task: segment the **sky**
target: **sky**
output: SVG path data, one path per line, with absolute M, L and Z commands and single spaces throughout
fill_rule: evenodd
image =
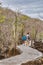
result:
M 43 20 L 43 0 L 0 0 L 1 3 L 2 1 L 2 6 L 4 7 L 8 7 L 15 11 L 16 10 L 18 10 L 24 14 L 25 14 L 33 18 L 38 18 L 42 20 Z

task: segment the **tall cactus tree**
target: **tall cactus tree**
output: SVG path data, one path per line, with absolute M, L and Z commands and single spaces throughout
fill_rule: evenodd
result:
M 14 33 L 15 45 L 15 54 L 16 52 L 16 46 L 17 42 L 16 38 L 17 30 L 17 14 L 15 12 L 15 17 L 14 28 L 15 28 Z
M 24 32 L 24 22 L 23 24 L 22 20 L 19 15 L 18 13 L 19 12 L 15 13 L 15 20 L 13 28 L 14 34 L 15 45 L 14 43 L 15 47 L 15 50 L 16 48 L 17 43 L 18 45 L 19 39 L 19 34 L 21 38 L 22 37 Z M 16 50 L 15 51 L 16 54 Z

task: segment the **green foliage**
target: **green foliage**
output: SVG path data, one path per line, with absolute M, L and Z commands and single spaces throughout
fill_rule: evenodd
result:
M 33 27 L 31 32 L 31 36 L 34 41 L 36 37 L 36 31 L 35 27 Z
M 14 19 L 13 18 L 9 18 L 8 21 L 9 22 L 11 22 L 12 23 Z
M 0 15 L 0 23 L 3 23 L 4 22 L 6 17 L 4 15 Z
M 42 40 L 43 38 L 43 32 L 40 32 L 39 35 L 39 39 Z
M 29 17 L 25 15 L 24 15 L 20 17 L 24 20 L 27 20 Z

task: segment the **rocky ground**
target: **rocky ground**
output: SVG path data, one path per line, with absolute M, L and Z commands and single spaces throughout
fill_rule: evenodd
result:
M 39 42 L 39 40 L 37 43 L 37 40 L 34 44 L 34 48 L 40 51 L 41 52 L 43 52 L 43 42 Z
M 24 63 L 21 65 L 43 65 L 43 57 L 37 59 L 36 60 L 27 62 L 28 63 Z
M 17 49 L 12 48 L 14 49 L 10 50 L 6 50 L 1 53 L 0 54 L 0 60 L 12 57 L 13 56 L 19 55 L 20 53 L 21 52 Z

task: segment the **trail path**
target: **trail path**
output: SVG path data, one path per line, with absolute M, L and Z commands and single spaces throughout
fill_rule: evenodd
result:
M 10 58 L 2 60 L 0 60 L 0 65 L 22 65 L 20 64 L 25 63 L 29 61 L 34 60 L 37 58 L 42 56 L 42 53 L 34 49 L 27 46 L 21 45 L 16 47 L 19 48 L 22 52 L 20 55 L 14 56 Z

